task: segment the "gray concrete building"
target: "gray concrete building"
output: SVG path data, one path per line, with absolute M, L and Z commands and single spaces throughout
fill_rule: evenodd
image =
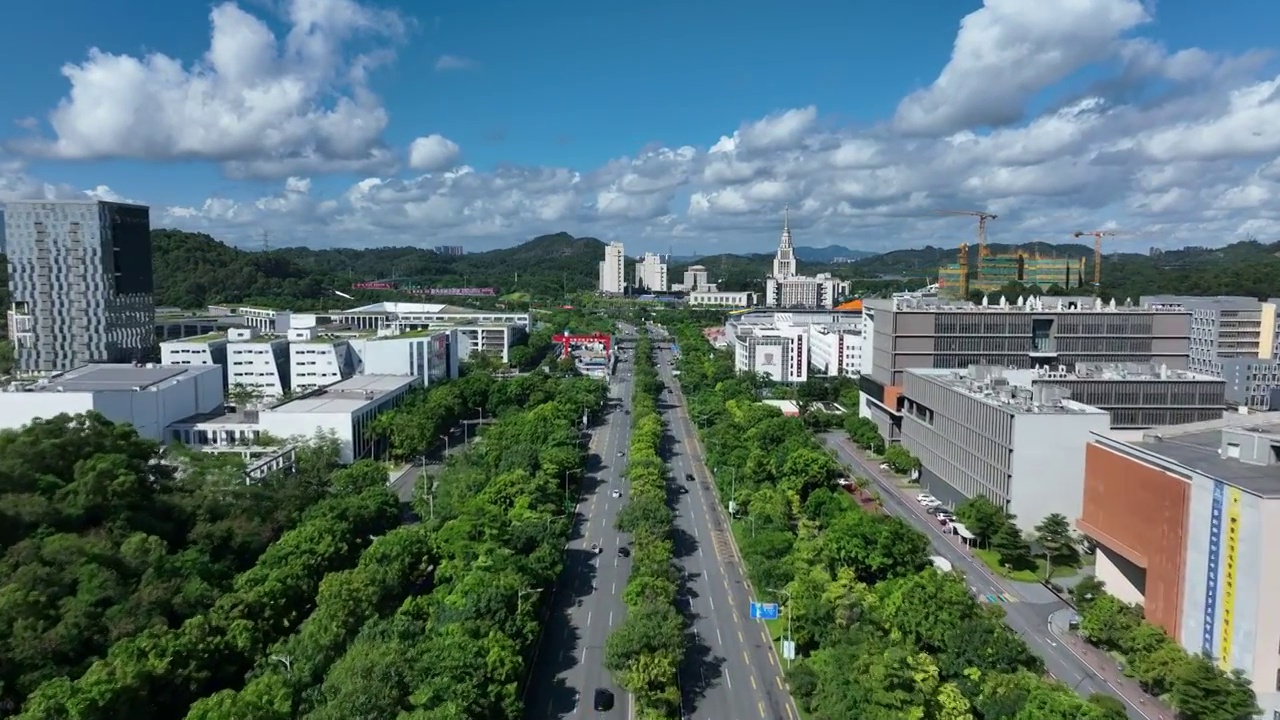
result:
M 1112 429 L 1142 429 L 1160 426 L 1210 421 L 1221 417 L 1226 407 L 1226 384 L 1222 379 L 1184 370 L 1176 370 L 1152 363 L 1078 363 L 1074 366 L 1041 367 L 1029 370 L 1009 370 L 1004 374 L 1012 384 L 1034 387 L 1050 385 L 1066 389 L 1073 400 L 1108 411 Z
M 916 296 L 864 300 L 860 414 L 875 421 L 885 439 L 898 439 L 904 376 L 911 369 L 956 369 L 980 364 L 1016 369 L 1065 366 L 1073 367 L 1078 363 L 1148 363 L 1174 370 L 1188 369 L 1191 312 L 1185 309 L 1106 304 L 1095 298 L 1019 298 L 1011 302 L 1004 298 L 979 304 Z
M 1223 362 L 1240 359 L 1274 359 L 1280 356 L 1276 330 L 1277 314 L 1275 301 L 1264 302 L 1252 297 L 1232 296 L 1204 296 L 1155 295 L 1140 297 L 1140 304 L 1145 307 L 1179 308 L 1191 311 L 1191 351 L 1188 370 L 1223 378 Z
M 8 309 L 9 335 L 14 344 L 16 365 L 19 372 L 40 373 L 67 371 L 88 363 L 137 362 L 153 349 L 155 342 L 155 313 L 149 207 L 92 200 L 8 202 L 4 219 L 11 305 Z
M 1264 411 L 1280 410 L 1280 360 L 1251 358 L 1225 360 L 1221 362 L 1221 375 L 1225 382 L 1225 399 L 1228 404 L 1253 410 Z
M 1071 518 L 1080 517 L 1086 447 L 1096 432 L 1109 430 L 1108 412 L 1070 400 L 1069 393 L 1054 386 L 1023 387 L 1010 383 L 999 367 L 974 366 L 966 370 L 936 369 L 911 369 L 904 373 L 901 445 L 921 461 L 920 485 L 951 507 L 980 494 L 1017 516 L 1017 524 L 1027 532 L 1052 512 Z

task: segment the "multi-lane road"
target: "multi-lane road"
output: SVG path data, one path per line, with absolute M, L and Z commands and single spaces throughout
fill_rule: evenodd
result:
M 676 490 L 675 553 L 686 577 L 680 603 L 690 623 L 690 652 L 680 672 L 684 716 L 692 720 L 800 720 L 784 682 L 781 662 L 763 623 L 748 618 L 751 600 L 780 601 L 760 588 L 765 597 L 753 598 L 734 545 L 728 520 L 717 500 L 712 478 L 701 455 L 680 389 L 672 372 L 672 350 L 662 341 L 657 354 L 659 373 L 667 390 L 659 404 L 668 430 L 667 458 Z
M 543 632 L 525 700 L 527 720 L 538 720 L 584 716 L 632 718 L 632 700 L 617 686 L 604 666 L 604 647 L 609 634 L 623 621 L 625 610 L 622 595 L 629 573 L 629 558 L 619 556 L 618 549 L 627 540 L 614 529 L 616 515 L 626 501 L 629 488 L 624 476 L 626 457 L 622 455 L 629 448 L 632 371 L 631 360 L 621 360 L 610 386 L 609 405 L 602 425 L 594 431 L 589 452 L 591 456 L 566 553 L 565 564 Z M 592 709 L 596 689 L 611 690 L 616 701 L 612 710 L 600 714 Z M 621 497 L 612 497 L 615 489 L 621 493 Z M 598 555 L 591 547 L 600 547 Z
M 1016 600 L 1002 605 L 1005 611 L 1005 622 L 1028 644 L 1029 648 L 1043 659 L 1048 672 L 1083 696 L 1099 693 L 1115 696 L 1125 703 L 1128 716 L 1134 720 L 1148 720 L 1148 715 L 1136 704 L 1092 670 L 1068 647 L 1058 640 L 1049 627 L 1049 616 L 1069 606 L 1045 592 L 1028 601 Z M 929 538 L 935 554 L 944 557 L 963 573 L 973 592 L 979 597 L 1005 598 L 1007 594 L 986 569 L 944 535 L 940 527 L 903 499 L 896 488 L 873 463 L 866 462 L 854 449 L 849 440 L 840 433 L 835 432 L 822 435 L 823 442 L 834 451 L 843 464 L 853 467 L 858 474 L 873 480 L 879 485 L 885 509 L 915 526 Z

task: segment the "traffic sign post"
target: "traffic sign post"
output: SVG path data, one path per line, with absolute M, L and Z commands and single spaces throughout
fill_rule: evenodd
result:
M 779 616 L 779 606 L 775 603 L 767 603 L 752 601 L 750 604 L 750 615 L 751 619 L 760 620 L 776 620 Z

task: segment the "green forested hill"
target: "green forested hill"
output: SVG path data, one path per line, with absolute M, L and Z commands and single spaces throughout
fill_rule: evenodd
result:
M 542 236 L 515 247 L 454 257 L 419 248 L 335 249 L 286 248 L 264 252 L 248 252 L 224 244 L 207 235 L 166 229 L 153 231 L 158 304 L 195 308 L 212 303 L 267 303 L 287 305 L 295 309 L 322 308 L 334 304 L 335 290 L 372 298 L 376 295 L 350 290 L 353 282 L 394 278 L 403 284 L 450 287 L 469 286 L 495 287 L 502 293 L 521 291 L 539 297 L 591 289 L 596 285 L 604 244 L 593 238 L 576 238 L 566 233 Z

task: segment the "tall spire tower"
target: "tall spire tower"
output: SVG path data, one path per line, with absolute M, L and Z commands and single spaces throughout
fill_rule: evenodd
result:
M 796 273 L 796 266 L 792 241 L 792 237 L 789 225 L 789 204 L 784 207 L 784 225 L 779 246 L 773 264 L 773 276 L 780 279 L 794 277 Z

